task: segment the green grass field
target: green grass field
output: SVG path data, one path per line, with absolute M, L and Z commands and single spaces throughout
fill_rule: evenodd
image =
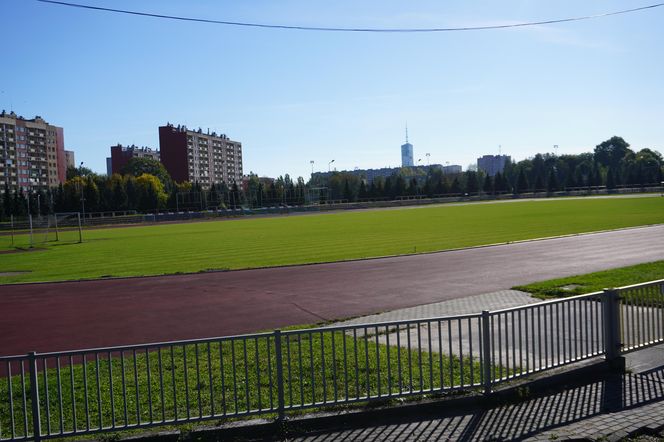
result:
M 49 371 L 44 375 L 43 362 L 37 364 L 42 370 L 38 378 L 40 395 L 42 427 L 54 432 L 86 429 L 86 416 L 90 416 L 90 427 L 134 426 L 139 422 L 185 419 L 189 408 L 192 416 L 222 414 L 232 417 L 250 410 L 269 409 L 277 405 L 276 375 L 276 359 L 273 339 L 269 345 L 265 338 L 245 341 L 237 340 L 169 347 L 119 354 L 88 355 L 85 365 L 80 359 L 69 365 L 64 357 L 59 372 L 54 359 L 48 359 Z M 346 397 L 357 398 L 406 392 L 434 390 L 479 383 L 481 372 L 478 360 L 421 351 L 418 347 L 408 348 L 378 344 L 368 335 L 355 337 L 340 330 L 333 332 L 293 335 L 282 340 L 285 403 L 287 407 L 313 403 L 334 402 Z M 12 378 L 0 378 L 0 437 L 6 437 L 12 427 L 20 437 L 33 420 L 30 407 L 23 408 L 24 380 L 16 373 L 19 369 L 16 362 Z
M 661 279 L 664 279 L 664 260 L 642 264 L 569 277 L 543 281 L 527 285 L 514 287 L 514 289 L 530 292 L 536 297 L 545 298 L 564 297 L 599 291 L 605 288 L 614 288 Z
M 622 198 L 547 200 L 501 203 L 456 205 L 394 210 L 357 211 L 316 215 L 245 219 L 136 227 L 88 230 L 84 232 L 84 244 L 75 243 L 78 233 L 73 231 L 63 234 L 65 241 L 44 243 L 38 251 L 22 251 L 0 254 L 0 283 L 67 280 L 105 277 L 153 275 L 311 263 L 436 251 L 472 246 L 659 223 L 664 223 L 664 197 Z M 0 250 L 12 250 L 8 236 L 0 237 Z M 26 244 L 28 239 L 24 235 L 16 238 L 15 242 Z

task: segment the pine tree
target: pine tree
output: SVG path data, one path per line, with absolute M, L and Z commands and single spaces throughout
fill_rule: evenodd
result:
M 528 181 L 524 171 L 523 168 L 520 168 L 515 189 L 515 193 L 518 194 L 528 191 L 529 187 Z
M 3 209 L 5 216 L 9 217 L 9 216 L 13 214 L 13 205 L 11 196 L 11 192 L 7 183 L 5 183 L 3 197 Z
M 536 192 L 538 192 L 542 190 L 544 190 L 544 185 L 543 181 L 542 176 L 541 174 L 538 174 L 536 178 L 535 185 L 533 190 Z
M 359 188 L 358 197 L 361 199 L 366 199 L 367 197 L 367 191 L 366 186 L 364 180 L 360 180 L 360 184 Z
M 486 175 L 484 181 L 483 187 L 483 191 L 488 194 L 493 194 L 494 192 L 494 180 L 488 175 Z
M 347 178 L 344 182 L 343 199 L 344 199 L 348 202 L 354 201 L 353 200 L 353 195 L 351 190 L 350 187 L 348 179 Z
M 554 192 L 558 190 L 558 183 L 557 176 L 555 170 L 550 170 L 549 175 L 547 182 L 547 192 L 550 193 Z
M 615 189 L 616 185 L 615 178 L 615 173 L 613 167 L 609 167 L 607 171 L 606 181 L 606 185 L 607 189 L 612 190 L 610 189 Z
M 462 193 L 461 185 L 458 178 L 459 177 L 455 177 L 452 183 L 450 190 L 450 192 L 454 194 L 458 194 Z

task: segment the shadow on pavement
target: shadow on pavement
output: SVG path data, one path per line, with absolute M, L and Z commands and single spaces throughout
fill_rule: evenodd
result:
M 443 405 L 434 412 L 428 410 L 423 413 L 412 412 L 397 418 L 391 417 L 387 422 L 383 419 L 351 425 L 347 427 L 290 437 L 289 440 L 306 441 L 441 440 L 521 440 L 530 438 L 548 440 L 560 437 L 589 438 L 593 439 L 608 435 L 630 435 L 644 428 L 657 429 L 664 424 L 664 365 L 648 371 L 636 374 L 610 374 L 599 380 L 595 379 L 585 382 L 581 378 L 574 386 L 559 388 L 555 391 L 541 394 L 530 394 L 527 386 L 517 387 L 516 396 L 509 402 L 488 404 L 477 410 L 446 410 Z

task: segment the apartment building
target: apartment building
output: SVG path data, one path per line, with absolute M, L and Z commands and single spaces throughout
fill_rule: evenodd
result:
M 511 157 L 506 155 L 485 155 L 477 159 L 478 170 L 482 171 L 490 176 L 494 176 L 498 173 L 502 173 L 507 163 L 511 162 Z
M 25 191 L 43 189 L 63 183 L 66 179 L 66 158 L 65 154 L 63 128 L 51 125 L 38 115 L 32 119 L 26 119 L 12 112 L 7 113 L 3 110 L 0 114 L 0 185 L 3 189 L 6 183 L 10 188 L 19 188 Z
M 243 176 L 242 161 L 242 146 L 240 142 L 231 140 L 224 134 L 218 134 L 209 130 L 203 133 L 202 129 L 190 130 L 185 126 L 168 124 L 159 128 L 159 136 L 161 160 L 171 176 L 177 182 L 198 182 L 205 190 L 213 184 L 223 182 L 230 184 L 234 182 L 240 184 Z
M 65 155 L 65 160 L 66 168 L 75 168 L 76 166 L 75 159 L 75 155 L 74 151 L 66 150 L 64 151 Z
M 133 158 L 148 158 L 156 161 L 160 161 L 160 152 L 148 147 L 140 147 L 133 145 L 129 146 L 125 146 L 118 144 L 115 146 L 111 146 L 111 168 L 110 173 L 121 173 L 122 168 Z

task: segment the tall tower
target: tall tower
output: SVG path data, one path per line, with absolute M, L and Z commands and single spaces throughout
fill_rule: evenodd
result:
M 414 167 L 413 156 L 413 145 L 409 143 L 408 138 L 408 129 L 406 124 L 406 140 L 405 144 L 401 145 L 401 149 L 402 167 Z

